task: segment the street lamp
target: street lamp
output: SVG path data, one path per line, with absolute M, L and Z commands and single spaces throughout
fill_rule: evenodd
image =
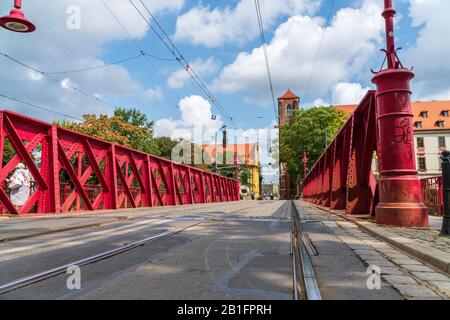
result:
M 21 9 L 22 0 L 14 0 L 14 8 L 11 10 L 9 15 L 0 18 L 0 26 L 10 31 L 24 33 L 29 33 L 35 31 L 36 27 L 32 22 L 25 18 L 23 11 Z
M 302 178 L 305 178 L 307 174 L 307 165 L 308 157 L 307 159 L 306 149 L 304 152 L 303 160 L 302 160 L 304 168 L 304 177 Z
M 218 172 L 217 161 L 217 137 L 218 133 L 227 128 L 226 124 L 225 126 L 224 124 L 215 134 L 215 150 L 214 148 L 215 156 L 215 172 Z

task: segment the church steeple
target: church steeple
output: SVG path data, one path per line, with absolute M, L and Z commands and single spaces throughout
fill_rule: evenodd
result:
M 292 115 L 294 110 L 298 110 L 300 107 L 300 98 L 296 95 L 289 89 L 282 95 L 282 96 L 278 98 L 279 125 L 284 125 L 288 123 L 289 119 Z

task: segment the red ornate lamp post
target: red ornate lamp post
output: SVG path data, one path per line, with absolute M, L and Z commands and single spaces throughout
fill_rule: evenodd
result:
M 302 162 L 303 162 L 304 170 L 304 174 L 303 178 L 305 178 L 307 174 L 307 162 L 308 160 L 307 155 L 305 150 L 304 152 L 304 156 Z
M 25 18 L 23 11 L 21 10 L 22 0 L 14 0 L 14 9 L 11 10 L 9 15 L 0 18 L 0 26 L 10 31 L 23 33 L 27 33 L 35 31 L 36 27 L 32 22 Z
M 423 196 L 419 179 L 417 175 L 413 130 L 413 117 L 411 105 L 411 97 L 410 81 L 415 77 L 411 71 L 403 67 L 396 53 L 393 22 L 396 12 L 393 8 L 391 0 L 384 0 L 385 8 L 383 13 L 386 23 L 386 37 L 387 49 L 382 51 L 386 52 L 387 68 L 378 72 L 372 81 L 377 87 L 376 97 L 377 101 L 377 120 L 379 139 L 378 153 L 380 158 L 379 165 L 380 178 L 379 183 L 380 201 L 376 208 L 376 220 L 378 224 L 412 227 L 428 227 L 428 211 L 423 202 Z
M 237 151 L 235 151 L 234 158 L 235 171 L 236 185 L 236 193 L 239 200 L 240 190 L 239 174 L 239 170 L 238 157 Z

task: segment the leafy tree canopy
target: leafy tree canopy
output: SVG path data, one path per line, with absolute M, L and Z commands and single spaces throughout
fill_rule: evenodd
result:
M 286 163 L 290 174 L 303 180 L 303 165 L 301 161 L 303 156 L 305 150 L 309 160 L 307 164 L 308 170 L 314 165 L 325 149 L 325 140 L 329 143 L 332 141 L 347 119 L 347 115 L 339 110 L 328 107 L 316 107 L 304 110 L 296 110 L 290 120 L 288 124 L 280 128 L 280 161 Z
M 62 127 L 66 128 L 117 144 L 123 145 L 141 151 L 157 155 L 160 154 L 158 146 L 153 138 L 153 122 L 149 122 L 146 115 L 136 109 L 129 109 L 117 108 L 113 116 L 101 115 L 97 117 L 96 115 L 83 115 L 83 122 L 74 122 L 66 120 L 56 121 L 54 123 Z
M 155 139 L 155 143 L 156 143 L 160 152 L 160 156 L 170 159 L 171 159 L 172 153 L 173 148 L 178 144 L 178 141 L 173 140 L 168 137 L 160 137 Z

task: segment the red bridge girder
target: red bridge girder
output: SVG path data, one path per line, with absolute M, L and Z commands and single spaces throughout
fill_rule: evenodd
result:
M 371 167 L 373 157 L 376 150 L 376 122 L 375 91 L 369 91 L 352 115 L 347 121 L 333 141 L 322 155 L 303 182 L 303 199 L 322 206 L 338 210 L 345 210 L 347 214 L 372 214 L 376 184 Z
M 98 139 L 8 111 L 0 111 L 0 185 L 0 214 L 57 213 L 85 210 L 89 211 L 128 208 L 137 208 L 161 206 L 169 206 L 215 202 L 239 201 L 239 181 L 162 158 Z M 6 179 L 21 161 L 26 165 L 33 177 L 33 183 L 31 195 L 25 205 L 18 210 L 12 204 L 7 193 Z M 9 140 L 16 153 L 4 166 L 4 147 L 5 139 Z
M 387 55 L 380 71 L 372 71 L 375 75 L 372 80 L 376 87 L 377 91 L 369 91 L 332 143 L 325 151 L 303 182 L 305 200 L 334 209 L 345 209 L 347 214 L 375 214 L 377 223 L 408 227 L 425 227 L 429 225 L 428 210 L 424 203 L 424 197 L 416 166 L 411 104 L 411 93 L 410 81 L 414 78 L 414 74 L 403 66 L 397 55 L 394 34 L 394 17 L 396 13 L 391 0 L 385 0 L 383 13 L 386 29 L 386 49 L 381 50 Z M 378 152 L 378 160 L 379 179 L 376 183 L 371 167 L 374 151 Z M 385 61 L 388 68 L 383 69 Z

